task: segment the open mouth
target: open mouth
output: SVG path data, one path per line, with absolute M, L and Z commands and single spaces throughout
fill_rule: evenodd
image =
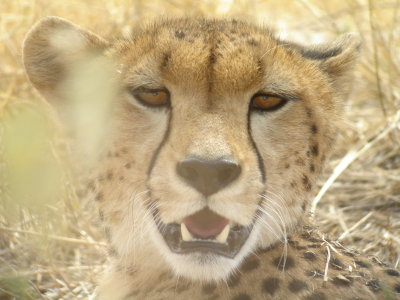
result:
M 184 254 L 197 252 L 206 253 L 211 253 L 216 254 L 230 258 L 234 258 L 248 238 L 252 229 L 252 225 L 246 226 L 235 225 L 229 220 L 213 212 L 207 207 L 194 214 L 183 219 L 181 224 L 174 223 L 166 224 L 160 222 L 156 222 L 159 230 L 165 241 L 172 252 L 180 254 Z

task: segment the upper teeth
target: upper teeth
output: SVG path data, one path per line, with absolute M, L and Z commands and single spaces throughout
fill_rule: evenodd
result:
M 228 223 L 221 232 L 215 237 L 217 238 L 210 240 L 212 241 L 216 241 L 220 243 L 225 243 L 227 240 L 229 233 L 230 229 L 230 225 Z M 184 223 L 181 223 L 181 233 L 183 241 L 191 241 L 196 240 L 196 238 L 192 236 L 192 235 L 189 231 Z
M 181 231 L 182 239 L 185 241 L 192 241 L 193 239 L 193 237 L 189 231 L 184 223 L 181 223 Z
M 230 225 L 228 224 L 227 224 L 222 231 L 216 238 L 216 240 L 220 243 L 225 243 L 227 240 L 229 233 L 230 229 Z

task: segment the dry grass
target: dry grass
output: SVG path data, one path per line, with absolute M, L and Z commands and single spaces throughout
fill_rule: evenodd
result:
M 365 253 L 376 255 L 400 269 L 400 26 L 396 22 L 400 15 L 400 1 L 357 0 L 335 1 L 303 0 L 299 1 L 257 0 L 240 1 L 138 0 L 91 0 L 85 1 L 37 0 L 28 1 L 0 1 L 0 267 L 0 299 L 86 299 L 93 293 L 96 277 L 103 268 L 103 235 L 89 204 L 79 201 L 68 166 L 59 149 L 63 146 L 58 137 L 54 119 L 47 106 L 33 90 L 25 76 L 21 61 L 21 45 L 24 36 L 32 24 L 43 16 L 54 15 L 64 17 L 105 35 L 125 35 L 140 22 L 163 16 L 232 16 L 255 22 L 274 25 L 282 35 L 298 40 L 318 41 L 333 37 L 343 32 L 354 31 L 360 32 L 365 42 L 365 50 L 357 72 L 354 90 L 346 106 L 346 121 L 337 150 L 320 185 L 322 189 L 313 202 L 315 217 L 322 230 Z

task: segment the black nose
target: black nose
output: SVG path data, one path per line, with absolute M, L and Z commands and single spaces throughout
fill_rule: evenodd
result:
M 178 163 L 177 168 L 177 173 L 190 185 L 205 196 L 212 195 L 232 182 L 238 177 L 241 171 L 241 167 L 231 159 L 206 160 L 199 158 L 188 158 Z

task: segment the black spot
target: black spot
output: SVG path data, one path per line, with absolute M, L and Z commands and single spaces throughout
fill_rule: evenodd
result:
M 305 108 L 305 109 L 307 116 L 307 117 L 311 118 L 312 116 L 312 112 L 310 108 L 308 107 Z
M 170 276 L 168 272 L 164 272 L 160 274 L 158 278 L 158 281 L 162 281 L 160 282 L 167 280 Z
M 124 300 L 132 299 L 136 299 L 132 297 L 136 297 L 140 292 L 140 290 L 134 290 L 130 292 L 124 297 Z
M 87 185 L 87 188 L 92 191 L 95 191 L 95 184 L 93 180 L 90 180 Z
M 258 46 L 259 44 L 259 42 L 252 38 L 251 38 L 247 40 L 248 45 L 253 46 Z
M 202 292 L 205 294 L 210 294 L 216 289 L 216 285 L 214 284 L 205 284 L 202 288 Z
M 127 163 L 123 166 L 127 169 L 130 169 L 131 167 L 131 163 Z
M 104 230 L 107 242 L 110 243 L 111 243 L 111 236 L 112 238 L 111 229 L 109 227 L 105 227 Z
M 175 37 L 179 39 L 183 39 L 185 36 L 185 34 L 182 30 L 178 29 L 180 30 L 176 30 L 175 33 Z
M 303 174 L 302 181 L 303 184 L 306 190 L 306 191 L 310 191 L 312 187 L 312 186 L 307 175 Z
M 163 292 L 168 288 L 164 286 L 165 287 L 158 287 L 160 288 L 156 289 L 156 293 L 162 293 Z
M 353 279 L 351 277 L 343 276 L 344 275 L 336 277 L 335 277 L 332 282 L 334 285 L 339 286 L 349 286 L 353 283 Z
M 371 268 L 372 265 L 367 262 L 358 260 L 355 261 L 356 265 L 357 265 L 363 268 Z
M 399 293 L 400 295 L 400 282 L 398 285 L 397 283 L 394 287 L 394 289 L 395 293 Z
M 336 258 L 332 258 L 329 263 L 331 267 L 332 267 L 337 270 L 343 270 L 345 267 L 343 263 L 338 259 Z
M 306 248 L 305 246 L 301 246 L 298 241 L 295 241 L 289 240 L 289 244 L 294 248 L 298 250 L 305 250 Z
M 186 282 L 181 281 L 179 282 L 178 283 L 178 284 L 176 288 L 176 292 L 179 294 L 189 289 L 190 285 L 190 284 Z
M 290 164 L 287 163 L 287 165 L 286 163 L 284 167 L 287 169 L 290 167 Z
M 312 146 L 310 150 L 312 155 L 314 156 L 318 156 L 319 152 L 319 149 L 317 144 L 316 144 Z
M 114 247 L 110 246 L 111 247 L 108 247 L 107 251 L 109 256 L 114 257 L 118 257 L 118 253 L 116 249 Z
M 241 293 L 236 296 L 231 299 L 233 300 L 251 300 L 251 297 L 248 295 L 244 293 Z
M 391 276 L 398 277 L 400 277 L 400 272 L 394 269 L 389 269 L 385 270 L 385 273 Z
M 165 53 L 163 57 L 163 59 L 161 65 L 161 69 L 165 69 L 167 66 L 169 62 L 171 57 L 171 53 Z
M 303 290 L 308 288 L 308 285 L 304 282 L 300 280 L 296 279 L 295 279 L 290 282 L 288 287 L 291 292 L 293 293 L 297 293 Z
M 308 260 L 313 261 L 315 261 L 317 257 L 316 257 L 315 253 L 314 253 L 310 251 L 307 251 L 303 253 L 303 257 Z
M 301 207 L 302 211 L 304 212 L 306 209 L 306 202 L 304 202 Z
M 103 223 L 104 219 L 104 214 L 102 210 L 99 210 L 99 217 L 100 221 L 102 221 Z
M 284 257 L 278 257 L 273 260 L 273 263 L 277 268 L 282 270 L 286 270 L 290 269 L 295 266 L 295 265 L 294 261 L 292 257 L 288 256 L 285 261 Z
M 366 287 L 367 285 L 369 289 L 375 293 L 378 293 L 381 289 L 379 281 L 375 279 L 371 280 L 370 280 L 366 283 Z
M 122 181 L 126 178 L 124 176 L 120 176 L 119 179 L 121 181 Z
M 107 178 L 108 180 L 112 180 L 113 179 L 113 175 L 112 171 L 108 171 L 107 174 Z
M 307 157 L 310 157 L 311 156 L 311 152 L 309 151 L 307 151 L 306 154 Z
M 253 270 L 254 270 L 260 266 L 260 261 L 257 259 L 252 258 L 250 259 L 245 260 L 240 269 L 244 272 L 249 272 Z
M 217 58 L 216 54 L 213 52 L 211 52 L 209 56 L 209 63 L 211 66 L 216 63 Z
M 306 239 L 310 242 L 317 243 L 323 242 L 321 240 L 311 236 L 308 238 Z
M 102 201 L 104 198 L 103 194 L 101 191 L 97 193 L 95 197 L 95 201 Z
M 355 253 L 348 251 L 344 251 L 343 254 L 349 257 L 354 257 L 357 255 Z
M 238 285 L 240 281 L 241 277 L 240 273 L 234 273 L 236 274 L 232 274 L 229 278 L 227 282 L 228 286 L 228 287 L 232 288 Z
M 300 158 L 297 158 L 295 162 L 296 164 L 296 165 L 300 166 L 304 166 L 305 164 L 304 159 L 303 159 L 299 157 Z
M 317 244 L 310 244 L 306 246 L 309 248 L 321 248 L 321 244 L 319 244 L 315 243 Z
M 380 261 L 375 257 L 371 257 L 373 258 L 371 259 L 373 263 L 379 266 L 383 267 L 387 267 L 388 266 L 384 263 Z
M 316 165 L 312 164 L 310 166 L 310 172 L 313 173 L 315 172 L 315 166 Z
M 318 133 L 318 129 L 316 125 L 314 124 L 312 124 L 310 128 L 311 129 L 311 133 L 314 134 Z
M 76 193 L 77 197 L 80 198 L 84 198 L 87 194 L 87 190 L 85 189 L 79 189 L 81 190 L 77 190 Z
M 256 254 L 264 254 L 268 252 L 273 248 L 270 247 L 264 247 L 266 248 L 261 248 L 257 249 Z
M 315 292 L 303 298 L 305 300 L 327 300 L 327 297 L 321 292 Z
M 271 295 L 274 295 L 277 290 L 278 290 L 280 283 L 279 279 L 275 277 L 271 277 L 264 280 L 263 279 L 262 286 L 262 291 Z
M 290 183 L 290 185 L 293 189 L 294 188 L 297 186 L 297 183 L 293 181 L 293 182 Z
M 358 272 L 358 273 L 361 277 L 366 278 L 367 276 L 367 274 L 363 272 Z

